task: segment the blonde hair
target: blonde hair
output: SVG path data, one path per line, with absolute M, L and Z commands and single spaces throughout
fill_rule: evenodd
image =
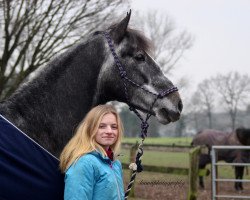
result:
M 104 115 L 110 113 L 114 114 L 116 117 L 118 129 L 118 134 L 117 141 L 109 147 L 113 150 L 115 156 L 119 153 L 121 143 L 121 139 L 123 134 L 123 126 L 119 115 L 114 107 L 110 105 L 100 105 L 91 109 L 83 120 L 78 126 L 76 131 L 74 135 L 64 148 L 60 156 L 60 168 L 62 172 L 65 172 L 68 168 L 70 166 L 75 162 L 83 155 L 92 151 L 97 150 L 101 151 L 102 154 L 107 156 L 106 152 L 105 152 L 104 148 L 95 141 L 95 136 L 99 127 L 99 125 Z

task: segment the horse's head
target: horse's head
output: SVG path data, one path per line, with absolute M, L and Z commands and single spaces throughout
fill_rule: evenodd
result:
M 182 103 L 179 94 L 171 81 L 165 77 L 159 66 L 156 63 L 149 54 L 150 50 L 150 41 L 137 31 L 136 31 L 127 27 L 130 19 L 130 13 L 119 23 L 112 26 L 106 31 L 107 35 L 104 37 L 107 53 L 108 55 L 100 73 L 102 82 L 101 93 L 108 94 L 114 99 L 125 102 L 144 112 L 145 112 L 155 115 L 159 122 L 166 124 L 170 122 L 173 122 L 179 119 L 182 108 Z M 113 45 L 116 55 L 110 53 Z M 165 94 L 160 98 L 156 97 L 159 94 Z M 150 108 L 155 100 L 154 107 Z M 175 90 L 170 92 L 171 88 Z M 110 46 L 107 41 L 112 44 Z M 116 56 L 118 57 L 118 61 L 117 62 Z
M 235 132 L 236 132 L 236 135 L 240 143 L 244 145 L 250 145 L 250 129 L 242 128 L 237 128 Z

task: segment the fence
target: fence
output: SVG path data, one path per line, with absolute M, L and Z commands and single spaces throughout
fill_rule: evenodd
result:
M 188 195 L 187 199 L 190 200 L 196 200 L 197 198 L 197 189 L 198 167 L 198 160 L 201 149 L 201 147 L 184 146 L 178 145 L 164 145 L 148 144 L 144 144 L 144 149 L 161 151 L 188 152 L 189 154 L 189 168 L 167 167 L 156 166 L 146 165 L 143 164 L 144 171 L 148 171 L 165 173 L 169 173 L 187 175 L 189 176 L 189 184 Z M 138 143 L 134 144 L 128 143 L 124 143 L 122 144 L 123 148 L 131 149 L 130 150 L 130 162 L 134 162 Z M 134 197 L 134 185 L 130 193 L 130 197 Z M 128 164 L 123 163 L 123 168 L 128 168 Z
M 167 145 L 147 144 L 143 144 L 143 149 L 147 151 L 155 151 L 174 152 L 189 152 L 189 151 L 192 147 L 193 146 L 178 145 L 172 144 L 174 145 Z M 149 165 L 143 164 L 143 167 L 144 171 L 153 172 L 167 173 L 183 175 L 188 175 L 189 173 L 189 168 L 177 167 L 168 167 Z M 130 150 L 130 154 L 129 163 L 122 163 L 122 164 L 124 168 L 128 168 L 129 164 L 132 162 L 134 162 L 137 149 L 139 145 L 137 141 L 136 143 L 122 143 L 122 148 L 124 149 L 128 149 Z
M 212 146 L 211 157 L 212 155 L 212 200 L 215 200 L 221 198 L 226 198 L 230 199 L 234 198 L 241 199 L 250 199 L 250 196 L 230 195 L 221 195 L 217 194 L 218 190 L 217 183 L 220 182 L 235 182 L 236 180 L 236 179 L 222 179 L 217 177 L 217 167 L 222 166 L 250 166 L 250 163 L 218 163 L 216 159 L 216 151 L 224 149 L 233 149 L 250 150 L 250 146 Z M 242 179 L 242 180 L 237 179 L 237 181 L 238 182 L 250 182 L 250 180 L 246 180 Z
M 197 198 L 197 182 L 199 169 L 198 168 L 199 156 L 201 152 L 201 147 L 197 146 L 198 147 L 192 148 L 189 152 L 189 185 L 188 196 L 188 200 L 196 200 Z

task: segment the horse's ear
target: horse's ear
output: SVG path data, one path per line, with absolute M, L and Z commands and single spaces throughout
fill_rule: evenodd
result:
M 127 14 L 127 15 L 122 21 L 117 24 L 111 32 L 112 35 L 115 43 L 119 43 L 124 37 L 127 30 L 128 25 L 130 20 L 131 13 L 131 9 Z

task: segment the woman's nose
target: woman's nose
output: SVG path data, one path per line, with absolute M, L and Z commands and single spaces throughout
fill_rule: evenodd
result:
M 111 126 L 107 126 L 107 133 L 112 133 L 113 130 Z

